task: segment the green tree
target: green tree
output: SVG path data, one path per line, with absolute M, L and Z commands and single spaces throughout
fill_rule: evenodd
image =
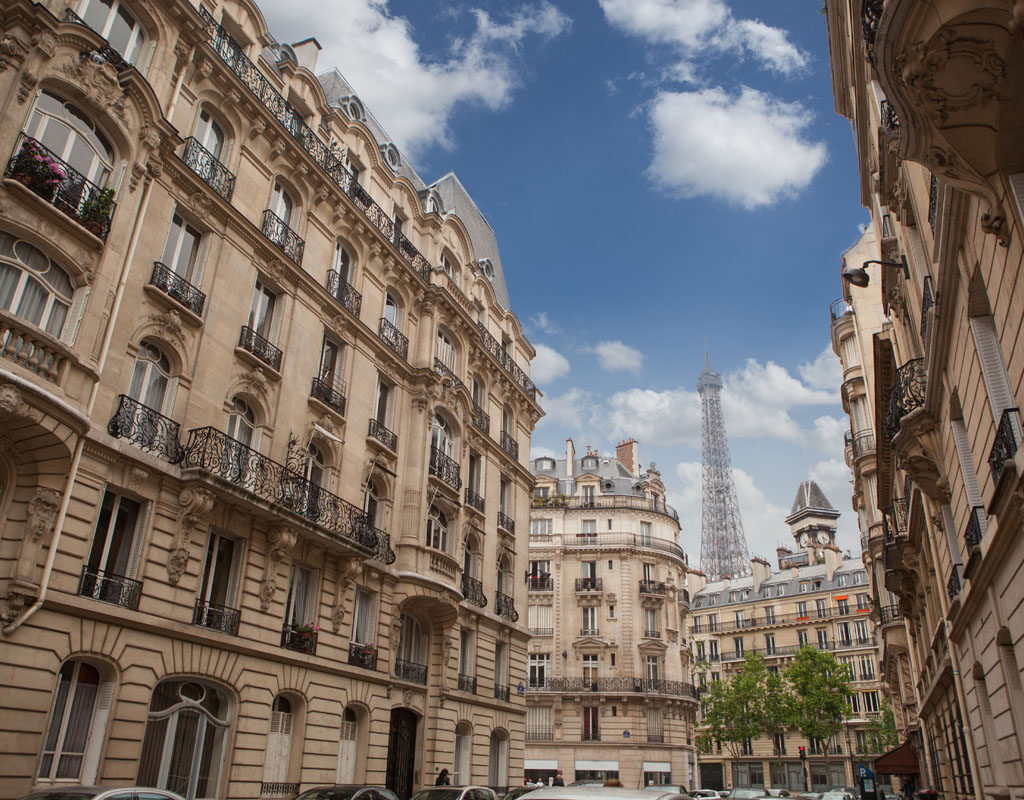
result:
M 793 722 L 809 740 L 818 740 L 822 745 L 826 763 L 826 772 L 829 767 L 830 744 L 833 736 L 838 736 L 844 720 L 849 717 L 851 711 L 847 698 L 850 691 L 849 674 L 845 666 L 839 664 L 830 652 L 805 645 L 799 650 L 785 674 L 794 694 L 794 711 Z
M 761 732 L 760 723 L 756 710 L 761 700 L 756 668 L 748 671 L 745 663 L 744 669 L 725 679 L 710 681 L 704 689 L 701 701 L 705 718 L 703 722 L 706 731 L 698 738 L 700 743 L 713 746 L 717 742 L 723 742 L 735 760 L 740 758 L 744 741 L 757 737 Z M 755 656 L 748 655 L 748 659 Z M 761 665 L 763 671 L 763 658 Z
M 874 754 L 884 753 L 894 748 L 898 743 L 898 734 L 896 728 L 894 714 L 888 699 L 883 697 L 881 712 L 879 716 L 871 720 L 865 731 L 866 735 L 866 743 L 869 753 Z
M 774 750 L 774 737 L 784 732 L 796 723 L 796 700 L 786 676 L 769 672 L 765 667 L 762 679 L 761 702 L 759 709 L 759 722 L 762 732 L 772 740 L 774 753 L 781 772 L 782 754 Z

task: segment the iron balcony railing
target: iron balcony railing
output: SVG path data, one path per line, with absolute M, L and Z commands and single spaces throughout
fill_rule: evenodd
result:
M 666 583 L 650 580 L 641 580 L 639 583 L 639 591 L 641 594 L 660 595 L 664 595 L 666 591 Z
M 390 564 L 394 563 L 396 559 L 396 555 L 390 544 L 390 535 L 370 524 L 368 519 L 364 517 L 361 523 L 365 529 L 371 532 L 376 541 L 376 548 L 373 558 L 378 561 L 384 564 Z
M 575 581 L 575 591 L 580 593 L 587 592 L 598 592 L 602 591 L 602 579 L 585 577 L 586 578 L 577 578 Z
M 862 0 L 861 13 L 862 35 L 865 43 L 867 55 L 871 63 L 875 64 L 875 52 L 874 48 L 878 25 L 884 8 L 884 0 Z
M 652 629 L 645 629 L 644 634 L 644 638 L 660 639 L 661 635 L 660 631 Z
M 154 266 L 149 283 L 180 303 L 197 316 L 202 316 L 206 298 L 205 294 L 188 281 L 177 274 L 166 265 L 161 262 L 154 262 Z
M 180 427 L 177 422 L 125 395 L 119 395 L 118 408 L 108 423 L 107 430 L 112 437 L 124 439 L 140 449 L 150 452 L 172 464 L 180 463 L 184 456 L 184 451 L 180 443 Z
M 508 685 L 494 684 L 494 698 L 501 701 L 508 702 L 510 698 L 510 689 Z
M 501 529 L 514 534 L 515 532 L 515 523 L 513 519 L 502 511 L 497 511 L 497 526 Z
M 393 452 L 397 452 L 397 443 L 398 439 L 397 435 L 372 417 L 369 421 L 368 435 L 386 447 Z
M 1020 418 L 1018 408 L 1010 408 L 1003 411 L 998 424 L 993 444 L 989 454 L 988 461 L 994 482 L 998 483 L 1006 462 L 1014 460 L 1019 444 Z
M 665 741 L 664 734 L 660 733 L 648 733 L 646 736 L 646 741 L 649 743 L 662 743 Z
M 395 663 L 395 676 L 416 683 L 423 684 L 427 684 L 427 669 L 426 665 L 398 658 Z
M 512 435 L 502 430 L 500 442 L 501 449 L 513 459 L 518 461 L 519 453 L 519 444 Z
M 613 549 L 632 548 L 653 550 L 670 554 L 680 559 L 685 559 L 685 555 L 680 547 L 676 543 L 666 540 L 627 533 L 595 533 L 593 534 L 578 534 L 574 536 L 563 536 L 562 541 L 563 546 L 567 548 L 606 548 Z
M 553 578 L 549 575 L 540 576 L 534 575 L 527 575 L 526 579 L 528 591 L 550 592 L 553 591 Z
M 279 348 L 248 326 L 242 326 L 238 346 L 253 355 L 276 371 L 280 371 L 283 353 Z
M 928 219 L 932 232 L 934 233 L 937 214 L 937 209 L 939 190 L 937 177 L 933 174 L 930 179 L 929 194 Z
M 328 272 L 326 286 L 328 292 L 350 313 L 358 319 L 361 309 L 361 295 L 352 285 L 342 278 L 340 272 L 333 270 Z
M 464 599 L 472 604 L 482 608 L 487 606 L 487 599 L 484 593 L 483 586 L 481 581 L 464 574 L 461 583 L 461 589 Z
M 348 659 L 348 664 L 371 670 L 376 670 L 377 665 L 378 653 L 376 647 L 366 645 L 353 642 L 349 644 Z
M 885 99 L 880 102 L 880 117 L 883 129 L 892 137 L 898 137 L 900 128 L 900 120 L 893 104 L 889 100 Z
M 478 323 L 482 343 L 487 351 L 494 357 L 513 380 L 531 399 L 536 399 L 536 387 L 532 381 L 520 367 L 516 364 L 514 359 L 503 346 L 487 329 L 483 323 Z
M 490 417 L 484 410 L 474 403 L 472 412 L 471 412 L 473 424 L 480 430 L 486 434 L 489 434 L 490 422 Z
M 356 544 L 370 551 L 377 551 L 379 544 L 376 529 L 369 525 L 362 510 L 338 496 L 306 479 L 303 475 L 267 457 L 213 427 L 190 429 L 182 465 L 184 469 L 194 468 L 225 480 L 258 497 L 298 516 L 319 527 L 331 538 Z
M 890 623 L 902 621 L 902 618 L 896 605 L 888 605 L 880 608 L 879 614 L 880 624 L 884 625 Z
M 924 404 L 926 389 L 926 377 L 924 359 L 918 358 L 908 361 L 898 369 L 895 382 L 889 393 L 887 414 L 885 420 L 886 434 L 891 441 L 899 431 L 902 420 L 908 413 Z
M 317 647 L 318 634 L 316 630 L 297 630 L 290 625 L 286 624 L 282 629 L 281 642 L 281 647 L 296 652 L 303 653 L 309 655 L 315 655 Z
M 960 565 L 954 565 L 950 577 L 947 582 L 947 592 L 950 602 L 953 602 L 961 592 L 962 586 L 960 573 L 961 569 Z
M 461 489 L 462 485 L 459 463 L 436 448 L 431 448 L 429 464 L 429 472 L 457 491 Z
M 600 733 L 598 730 L 583 730 L 581 737 L 581 741 L 601 741 Z
M 580 631 L 580 637 L 594 637 L 599 636 L 599 628 L 593 628 L 583 627 Z
M 840 298 L 833 301 L 830 305 L 830 320 L 833 323 L 851 316 L 853 313 L 853 308 L 845 298 Z
M 925 276 L 923 283 L 923 289 L 920 334 L 923 348 L 927 349 L 928 338 L 929 311 L 934 305 L 934 296 L 932 290 L 932 281 L 930 276 Z
M 965 530 L 964 535 L 965 544 L 968 550 L 979 547 L 983 537 L 984 529 L 983 523 L 984 515 L 984 509 L 980 506 L 974 506 L 971 510 Z
M 122 54 L 107 43 L 93 51 L 103 59 L 114 66 L 115 70 L 119 73 L 132 67 L 132 64 L 126 60 Z M 65 10 L 63 22 L 71 22 L 82 26 L 88 28 L 98 35 L 103 35 L 92 27 L 72 9 L 69 8 Z
M 48 203 L 104 241 L 109 233 L 111 218 L 117 205 L 113 201 L 113 189 L 99 187 L 38 141 L 23 134 L 19 138 L 5 172 L 5 177 L 14 179 Z
M 893 498 L 893 505 L 884 511 L 882 516 L 883 526 L 883 540 L 886 547 L 894 547 L 901 541 L 908 537 L 908 501 L 904 498 Z
M 194 609 L 192 624 L 235 636 L 238 632 L 240 620 L 240 610 L 197 598 Z
M 409 342 L 407 337 L 402 334 L 395 325 L 385 318 L 381 318 L 379 322 L 378 336 L 386 346 L 402 358 L 407 359 Z
M 138 607 L 142 590 L 142 582 L 121 575 L 84 565 L 82 569 L 78 593 L 80 595 L 116 605 L 135 611 Z
M 513 622 L 518 622 L 519 616 L 515 608 L 513 598 L 500 592 L 496 593 L 495 611 L 498 615 Z
M 467 487 L 465 491 L 465 504 L 481 513 L 485 513 L 485 501 L 483 497 L 471 489 Z
M 536 728 L 528 728 L 525 732 L 525 741 L 553 741 L 553 729 L 549 728 L 538 729 Z
M 459 673 L 458 678 L 458 690 L 472 694 L 477 694 L 477 680 L 475 676 Z
M 696 698 L 696 691 L 693 684 L 685 682 L 627 676 L 625 677 L 549 677 L 542 680 L 532 680 L 529 685 L 530 690 L 558 692 L 599 692 L 666 695 L 683 697 Z
M 345 386 L 343 382 L 338 382 L 332 377 L 315 377 L 312 381 L 310 396 L 318 400 L 344 417 L 346 407 Z
M 531 627 L 530 630 L 532 636 L 536 636 L 547 637 L 553 636 L 553 628 L 547 627 Z
M 297 265 L 301 265 L 304 248 L 304 240 L 282 219 L 271 210 L 267 208 L 264 212 L 261 230 L 265 237 L 274 244 L 292 261 Z
M 193 137 L 189 137 L 185 139 L 181 160 L 187 166 L 210 187 L 225 200 L 229 202 L 232 197 L 235 184 L 235 175 L 228 170 L 216 157 Z
M 855 459 L 874 452 L 876 447 L 875 441 L 874 431 L 859 431 L 851 436 L 851 442 L 853 455 Z
M 262 782 L 260 793 L 261 797 L 267 796 L 276 797 L 296 796 L 300 792 L 301 783 L 275 782 Z
M 433 364 L 433 369 L 436 374 L 451 381 L 457 386 L 464 386 L 464 384 L 449 365 L 441 359 L 435 356 Z
M 663 501 L 645 497 L 639 497 L 623 495 L 608 495 L 589 497 L 568 497 L 560 495 L 553 497 L 534 497 L 531 505 L 535 508 L 601 509 L 630 509 L 651 511 L 669 516 L 678 521 L 678 513 L 674 508 Z
M 799 611 L 791 613 L 744 617 L 742 620 L 720 621 L 714 626 L 702 624 L 694 626 L 694 632 L 698 633 L 703 631 L 724 633 L 755 628 L 804 622 L 814 619 L 821 619 L 851 617 L 860 614 L 867 614 L 870 609 L 856 609 L 856 615 L 853 609 L 848 609 L 845 613 L 838 608 L 830 608 L 823 609 L 809 609 L 803 613 Z M 694 618 L 694 623 L 703 618 L 698 616 Z

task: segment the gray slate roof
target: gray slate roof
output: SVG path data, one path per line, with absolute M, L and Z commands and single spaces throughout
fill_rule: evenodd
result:
M 575 494 L 575 478 L 583 474 L 596 474 L 600 479 L 599 493 L 608 495 L 645 497 L 643 490 L 634 488 L 640 486 L 641 480 L 630 473 L 628 469 L 612 456 L 596 456 L 597 467 L 583 467 L 583 460 L 589 457 L 584 455 L 574 459 L 573 478 L 568 478 L 565 459 L 536 458 L 531 461 L 530 468 L 533 475 L 555 478 L 558 482 L 558 492 L 571 496 Z M 554 469 L 538 469 L 538 463 L 550 463 L 554 461 Z
M 795 516 L 806 513 L 812 513 L 837 518 L 841 515 L 830 503 L 817 483 L 812 480 L 805 480 L 800 484 L 787 522 Z
M 793 575 L 793 568 L 772 572 L 771 576 L 761 584 L 760 591 L 755 595 L 752 590 L 754 580 L 750 576 L 730 580 L 727 588 L 724 580 L 707 583 L 705 588 L 694 596 L 694 608 L 708 609 L 741 604 L 760 597 L 765 597 L 765 587 L 773 587 L 771 597 L 777 597 L 775 587 L 784 585 L 784 596 L 789 598 L 801 596 L 799 588 L 802 581 L 821 580 L 821 587 L 817 590 L 811 589 L 804 595 L 835 590 L 841 588 L 853 590 L 860 586 L 862 591 L 870 591 L 865 569 L 861 557 L 845 559 L 829 582 L 827 578 L 826 564 L 821 563 L 795 568 L 797 574 Z M 750 596 L 730 603 L 729 599 L 732 592 L 750 590 Z M 846 575 L 846 586 L 840 587 L 838 582 L 839 575 Z M 854 584 L 852 574 L 861 573 L 861 583 Z M 714 606 L 710 602 L 711 596 L 715 596 Z

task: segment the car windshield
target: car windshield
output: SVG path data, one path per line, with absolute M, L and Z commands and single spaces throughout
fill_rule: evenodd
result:
M 96 788 L 90 788 L 76 787 L 68 790 L 56 789 L 35 792 L 25 796 L 20 800 L 89 800 L 98 794 L 104 789 Z
M 463 789 L 459 788 L 435 788 L 423 790 L 412 796 L 411 800 L 457 800 L 463 794 Z

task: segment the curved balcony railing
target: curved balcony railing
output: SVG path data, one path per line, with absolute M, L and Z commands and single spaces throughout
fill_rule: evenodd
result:
M 395 325 L 385 318 L 381 318 L 379 322 L 378 336 L 383 341 L 386 346 L 402 358 L 407 359 L 409 342 L 407 337 L 402 334 Z
M 518 460 L 519 454 L 519 444 L 512 435 L 507 432 L 503 431 L 501 433 L 500 445 L 502 450 L 514 460 Z
M 281 350 L 250 327 L 243 326 L 240 333 L 238 346 L 251 354 L 275 370 L 280 371 L 283 354 Z
M 875 436 L 873 431 L 860 431 L 852 435 L 852 448 L 854 459 L 874 452 L 876 448 L 875 441 Z
M 937 208 L 939 192 L 938 179 L 934 174 L 930 177 L 929 194 L 928 219 L 931 229 L 934 232 L 937 215 Z
M 961 575 L 961 569 L 960 565 L 954 565 L 950 577 L 947 582 L 947 592 L 950 602 L 954 601 L 960 593 L 962 588 Z
M 235 175 L 228 170 L 214 155 L 193 137 L 187 137 L 185 141 L 181 159 L 192 171 L 225 200 L 230 202 L 235 184 Z
M 998 424 L 993 444 L 989 454 L 988 461 L 994 482 L 998 482 L 1006 462 L 1014 460 L 1019 444 L 1018 432 L 1020 428 L 1020 418 L 1018 409 L 1012 408 L 1003 411 Z
M 517 622 L 519 618 L 518 612 L 516 611 L 513 598 L 498 591 L 496 595 L 495 612 L 500 616 L 513 622 Z
M 847 302 L 845 298 L 840 298 L 830 303 L 830 319 L 832 323 L 845 318 L 852 316 L 854 312 L 852 306 Z
M 457 491 L 461 489 L 462 485 L 459 463 L 436 448 L 431 448 L 429 464 L 429 472 Z
M 562 541 L 563 546 L 567 548 L 634 548 L 664 552 L 680 559 L 686 559 L 685 555 L 681 548 L 675 543 L 667 540 L 627 533 L 605 533 L 585 534 L 581 533 L 574 536 L 563 536 Z
M 487 606 L 487 599 L 484 593 L 482 582 L 476 579 L 464 574 L 462 578 L 461 588 L 464 599 L 472 604 L 482 608 Z
M 641 580 L 639 583 L 639 591 L 641 594 L 658 595 L 664 595 L 666 592 L 666 584 L 662 582 L 650 580 Z
M 550 575 L 527 575 L 526 580 L 528 591 L 547 592 L 553 591 L 553 577 Z
M 434 357 L 433 368 L 435 373 L 455 383 L 453 384 L 459 386 L 465 386 L 459 377 L 454 373 L 453 369 L 440 358 Z
M 109 232 L 111 219 L 116 206 L 113 200 L 113 189 L 99 187 L 38 141 L 22 133 L 18 139 L 12 156 L 7 165 L 5 176 L 21 183 L 32 192 L 101 239 L 105 241 Z
M 195 604 L 192 624 L 214 630 L 231 635 L 237 635 L 240 621 L 240 610 L 198 599 Z
M 599 692 L 666 695 L 692 698 L 696 700 L 697 694 L 693 684 L 685 682 L 625 676 L 627 677 L 550 677 L 540 680 L 531 680 L 528 688 L 533 691 L 571 692 L 575 693 L 588 692 Z
M 361 523 L 371 532 L 376 541 L 376 546 L 374 559 L 385 564 L 390 564 L 394 563 L 396 559 L 396 555 L 391 546 L 390 541 L 390 535 L 379 529 L 371 525 L 365 516 Z
M 865 44 L 868 58 L 873 65 L 875 62 L 875 52 L 874 48 L 878 25 L 884 8 L 884 0 L 862 0 L 861 14 L 862 34 Z
M 880 118 L 883 129 L 891 136 L 898 137 L 900 129 L 900 120 L 893 104 L 889 100 L 885 99 L 880 102 Z
M 620 508 L 652 511 L 669 516 L 678 521 L 678 513 L 674 508 L 663 501 L 650 498 L 625 495 L 601 495 L 593 497 L 569 497 L 562 495 L 551 497 L 535 497 L 532 501 L 533 508 L 544 508 L 593 509 L 598 508 L 605 509 Z
M 300 474 L 252 449 L 241 442 L 212 427 L 190 429 L 182 465 L 185 469 L 194 468 L 227 481 L 259 498 L 300 517 L 324 530 L 329 537 L 354 543 L 371 551 L 376 551 L 379 545 L 376 529 L 368 525 L 361 509 L 313 483 Z
M 575 580 L 575 591 L 579 593 L 600 592 L 603 586 L 602 579 L 598 578 L 579 578 Z
M 206 297 L 203 292 L 161 262 L 154 262 L 154 266 L 149 283 L 156 288 L 183 305 L 194 314 L 201 317 L 204 309 Z
M 474 403 L 472 412 L 471 412 L 473 424 L 480 430 L 486 434 L 489 434 L 490 422 L 490 417 L 485 411 Z
M 397 452 L 397 443 L 398 439 L 397 435 L 372 417 L 369 421 L 368 431 L 368 435 L 385 446 L 393 452 Z
M 180 463 L 184 456 L 184 451 L 180 443 L 180 427 L 177 422 L 125 395 L 119 395 L 119 404 L 107 427 L 108 433 L 115 438 L 125 439 L 138 448 L 152 453 L 172 464 Z
M 107 43 L 94 51 L 104 60 L 113 65 L 117 72 L 121 72 L 127 69 L 131 68 L 132 64 L 125 59 L 122 54 Z M 92 27 L 72 9 L 69 8 L 65 10 L 63 22 L 71 22 L 93 30 L 98 35 L 103 35 Z
M 547 627 L 531 627 L 530 632 L 532 636 L 549 637 L 553 636 L 553 628 Z
M 376 647 L 353 642 L 349 644 L 348 660 L 348 664 L 361 667 L 365 669 L 376 670 L 378 657 L 378 652 Z
M 82 596 L 121 606 L 134 611 L 138 609 L 142 588 L 142 582 L 121 575 L 83 565 L 78 594 Z
M 894 605 L 880 607 L 879 614 L 880 624 L 883 625 L 901 621 L 902 617 L 899 613 L 898 606 Z
M 285 625 L 282 630 L 281 643 L 282 648 L 309 655 L 315 655 L 317 648 L 318 638 L 318 634 L 316 630 L 311 630 L 297 629 L 290 625 Z
M 934 297 L 932 289 L 932 281 L 930 276 L 925 276 L 923 283 L 921 322 L 920 332 L 923 348 L 927 349 L 928 342 L 927 337 L 928 337 L 929 311 L 934 305 Z
M 465 491 L 465 501 L 466 505 L 481 513 L 485 513 L 485 501 L 483 497 L 476 492 L 467 487 Z
M 292 261 L 297 265 L 301 265 L 304 249 L 304 241 L 287 223 L 271 210 L 267 208 L 264 212 L 261 230 L 265 237 L 274 244 Z
M 395 675 L 400 678 L 416 683 L 423 684 L 427 684 L 427 669 L 426 665 L 398 658 L 395 663 Z
M 326 286 L 328 292 L 350 313 L 358 319 L 361 309 L 361 295 L 352 285 L 342 278 L 340 272 L 333 270 L 328 272 Z
M 885 422 L 886 434 L 891 441 L 899 431 L 902 420 L 908 413 L 924 404 L 926 389 L 926 376 L 923 358 L 917 358 L 907 362 L 898 369 L 895 382 L 890 391 Z
M 333 378 L 325 379 L 317 377 L 312 380 L 310 396 L 320 401 L 344 417 L 346 407 L 345 386 L 343 382 L 338 382 Z
M 498 528 L 513 534 L 515 533 L 515 523 L 513 519 L 502 511 L 498 511 L 497 516 L 497 524 Z
M 475 676 L 459 673 L 458 678 L 458 690 L 464 692 L 472 694 L 476 694 L 477 690 L 477 680 Z
M 484 324 L 478 322 L 478 328 L 484 347 L 499 363 L 521 389 L 532 399 L 536 400 L 536 387 L 532 381 L 526 374 L 515 362 L 514 358 L 509 354 L 498 340 L 489 332 Z
M 964 536 L 965 544 L 968 550 L 970 550 L 980 545 L 983 537 L 984 529 L 983 523 L 984 513 L 983 507 L 979 506 L 974 506 L 971 511 L 965 529 Z

